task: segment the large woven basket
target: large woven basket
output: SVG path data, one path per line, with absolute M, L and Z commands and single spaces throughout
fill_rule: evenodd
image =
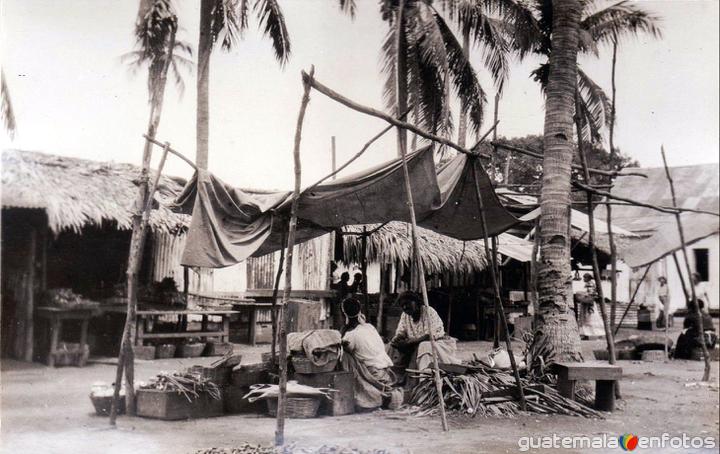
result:
M 288 397 L 286 400 L 286 418 L 316 418 L 320 404 L 320 399 L 312 397 Z M 278 403 L 277 399 L 266 399 L 268 410 L 268 414 L 273 417 L 277 416 L 277 409 Z
M 302 356 L 293 356 L 291 359 L 295 372 L 302 374 L 312 374 L 335 371 L 338 361 L 337 357 L 329 361 L 324 365 L 319 366 L 314 364 L 309 358 Z

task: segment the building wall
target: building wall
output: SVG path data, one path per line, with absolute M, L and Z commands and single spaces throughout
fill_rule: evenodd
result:
M 665 276 L 668 282 L 671 309 L 673 310 L 685 307 L 685 297 L 682 285 L 673 256 L 668 256 L 653 264 L 637 294 L 636 301 L 649 306 L 657 302 L 658 277 Z M 709 257 L 709 279 L 708 283 L 710 300 L 709 305 L 712 309 L 720 307 L 720 235 L 717 234 L 699 241 L 687 247 L 692 272 L 696 271 L 693 249 L 707 249 Z M 641 267 L 632 273 L 625 273 L 622 285 L 626 287 L 631 294 L 645 271 L 645 267 Z M 678 251 L 676 255 L 680 266 L 682 279 L 687 287 L 689 282 L 682 251 Z M 626 277 L 631 274 L 630 279 Z

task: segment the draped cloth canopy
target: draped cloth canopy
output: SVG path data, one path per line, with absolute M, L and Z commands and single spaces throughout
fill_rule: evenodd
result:
M 182 265 L 217 268 L 233 265 L 252 256 L 259 256 L 281 249 L 283 243 L 291 206 L 292 191 L 271 192 L 233 188 L 205 170 L 199 169 L 175 201 L 175 209 L 193 214 L 182 259 Z M 406 156 L 418 225 L 460 240 L 475 240 L 483 237 L 473 166 L 477 167 L 478 183 L 483 200 L 489 236 L 498 235 L 519 221 L 501 205 L 478 158 L 460 154 L 446 164 L 436 173 L 431 146 Z M 403 185 L 402 160 L 398 158 L 359 173 L 316 186 L 301 192 L 298 207 L 298 226 L 296 242 L 301 243 L 345 225 L 383 223 L 391 221 L 410 221 Z

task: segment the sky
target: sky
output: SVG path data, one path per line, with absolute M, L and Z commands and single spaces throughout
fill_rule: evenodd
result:
M 134 48 L 132 33 L 138 2 L 110 0 L 3 0 L 0 56 L 19 127 L 13 140 L 3 135 L 3 146 L 103 161 L 140 163 L 148 112 L 145 70 L 133 75 L 120 56 Z M 216 49 L 211 60 L 209 170 L 235 186 L 274 189 L 293 187 L 292 147 L 302 90 L 300 71 L 315 66 L 316 79 L 361 104 L 383 108 L 379 52 L 387 27 L 380 19 L 376 0 L 359 0 L 356 20 L 340 13 L 336 0 L 281 0 L 292 43 L 292 56 L 283 69 L 275 61 L 269 40 L 263 39 L 254 20 L 243 41 L 229 54 Z M 619 48 L 617 63 L 617 107 L 616 146 L 646 167 L 661 166 L 660 145 L 664 145 L 671 166 L 718 162 L 719 13 L 717 0 L 671 1 L 646 1 L 637 2 L 662 18 L 663 40 L 643 36 L 625 41 Z M 311 95 L 302 135 L 303 185 L 307 185 L 331 171 L 330 137 L 336 136 L 338 164 L 348 159 L 386 125 L 380 120 L 348 110 L 316 92 Z M 514 61 L 499 107 L 499 135 L 511 137 L 542 133 L 544 117 L 542 94 L 529 75 L 539 60 Z M 195 159 L 195 73 L 186 73 L 183 93 L 171 86 L 166 93 L 158 139 Z M 199 0 L 176 0 L 181 29 L 178 38 L 197 47 Z M 395 157 L 394 134 L 389 133 L 346 170 L 356 171 Z M 581 66 L 609 93 L 611 49 L 604 49 L 599 57 L 582 57 Z M 495 90 L 480 64 L 481 56 L 475 51 L 470 57 L 491 100 Z M 193 169 L 174 157 L 165 165 L 168 174 L 190 177 Z M 486 119 L 492 116 L 492 105 L 487 106 Z

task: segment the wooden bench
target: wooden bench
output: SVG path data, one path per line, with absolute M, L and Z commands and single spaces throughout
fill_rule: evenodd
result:
M 606 363 L 594 362 L 572 362 L 570 363 L 555 363 L 554 369 L 558 377 L 558 390 L 560 394 L 566 397 L 575 399 L 575 384 L 577 380 L 594 380 L 596 383 L 595 400 L 595 409 L 603 411 L 613 411 L 615 404 L 615 385 L 616 381 L 622 378 L 622 367 Z

